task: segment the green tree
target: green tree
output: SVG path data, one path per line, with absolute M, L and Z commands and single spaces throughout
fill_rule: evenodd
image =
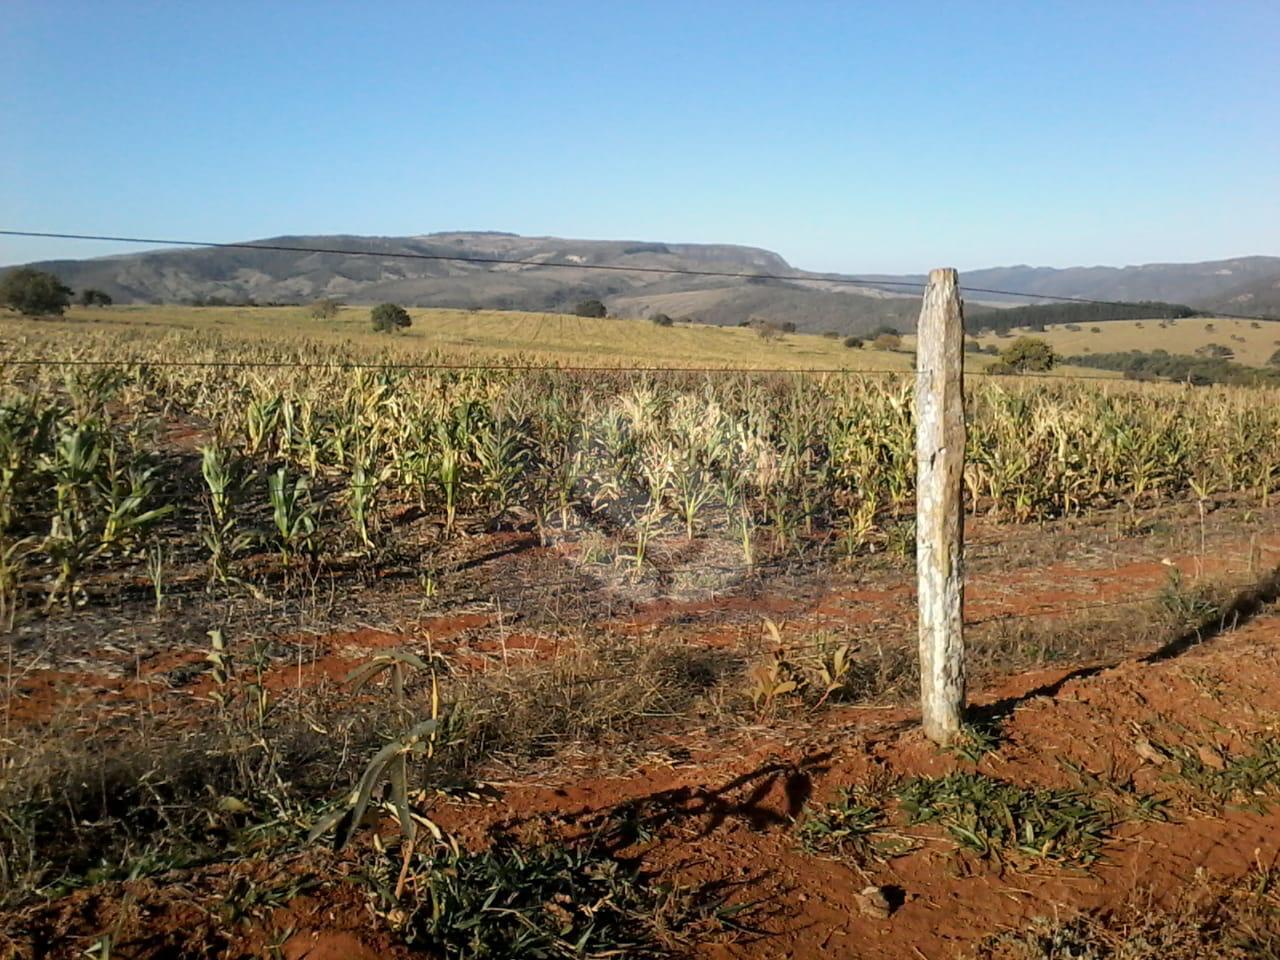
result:
M 83 306 L 110 306 L 113 302 L 112 297 L 103 291 L 93 288 L 87 288 L 81 291 L 79 298 L 79 303 Z
M 332 320 L 338 316 L 340 305 L 338 301 L 331 298 L 322 298 L 312 302 L 309 306 L 309 315 L 312 319 L 321 320 Z
M 0 279 L 0 305 L 6 306 L 25 315 L 33 316 L 54 314 L 61 315 L 70 302 L 72 291 L 54 274 L 26 267 L 11 270 Z
M 1057 358 L 1050 345 L 1042 339 L 1028 337 L 1020 337 L 1000 353 L 1000 362 L 1014 372 L 1045 372 L 1051 370 L 1056 362 Z
M 859 349 L 864 346 L 864 342 L 862 339 L 855 336 L 848 336 L 843 341 L 843 343 L 846 348 Z
M 603 318 L 607 316 L 607 309 L 604 303 L 598 299 L 590 299 L 579 302 L 576 306 L 574 312 L 578 317 Z
M 412 321 L 408 313 L 400 306 L 390 303 L 383 303 L 373 308 L 371 312 L 371 319 L 374 330 L 380 332 L 391 332 L 411 326 Z

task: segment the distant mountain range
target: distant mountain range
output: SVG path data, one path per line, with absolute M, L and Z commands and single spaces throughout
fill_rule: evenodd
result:
M 853 285 L 840 276 L 798 270 L 770 250 L 734 245 L 577 240 L 486 232 L 453 232 L 410 237 L 286 236 L 251 242 L 309 248 L 333 248 L 371 253 L 531 261 L 555 266 L 498 264 L 233 248 L 173 248 L 96 259 L 47 261 L 32 265 L 55 273 L 76 290 L 92 287 L 107 291 L 118 303 L 206 302 L 212 299 L 235 303 L 291 303 L 332 296 L 348 303 L 396 302 L 408 306 L 565 311 L 584 299 L 601 299 L 617 316 L 642 317 L 661 312 L 676 318 L 723 325 L 762 319 L 808 331 L 863 332 L 883 324 L 907 330 L 915 323 L 919 299 L 891 283 L 923 280 L 922 276 L 872 275 Z M 1280 316 L 1280 258 L 1259 256 L 1203 263 L 1057 269 L 1020 266 L 967 271 L 961 277 L 965 287 L 1118 300 L 1160 300 L 1225 311 Z M 780 280 L 597 270 L 594 266 L 778 275 Z M 1036 302 L 1023 297 L 970 293 L 969 301 L 1003 304 Z

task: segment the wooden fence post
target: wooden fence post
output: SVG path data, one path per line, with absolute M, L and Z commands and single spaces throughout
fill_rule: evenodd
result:
M 966 433 L 963 404 L 963 313 L 955 268 L 931 270 L 918 324 L 915 405 L 917 440 L 917 476 L 916 499 L 919 649 L 923 725 L 927 737 L 944 746 L 959 733 L 965 696 L 965 674 L 963 628 L 963 520 L 962 491 Z

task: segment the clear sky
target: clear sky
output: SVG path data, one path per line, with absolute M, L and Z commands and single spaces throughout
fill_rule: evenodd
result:
M 1280 253 L 1280 4 L 1267 2 L 854 3 L 595 0 L 588 2 L 258 2 L 6 0 L 0 20 L 0 228 L 232 241 L 290 233 L 416 234 L 449 229 L 484 229 L 590 238 L 733 242 L 769 247 L 806 269 L 904 272 L 938 266 L 1123 264 Z M 136 249 L 97 244 L 0 238 L 0 263 Z

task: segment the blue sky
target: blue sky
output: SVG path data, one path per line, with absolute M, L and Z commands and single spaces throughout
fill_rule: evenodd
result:
M 1275 2 L 821 3 L 681 2 L 375 3 L 7 0 L 0 23 L 0 228 L 229 240 L 293 233 L 415 234 L 448 229 L 491 229 L 578 237 L 745 243 L 767 247 L 809 269 L 902 272 L 938 266 L 1122 264 L 1280 253 L 1280 39 Z M 0 238 L 0 263 L 136 249 L 97 244 Z

